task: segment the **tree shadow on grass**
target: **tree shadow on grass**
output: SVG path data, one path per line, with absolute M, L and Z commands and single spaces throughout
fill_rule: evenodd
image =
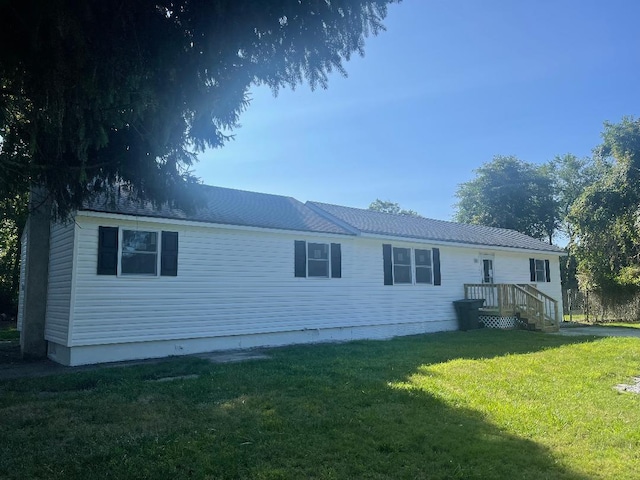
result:
M 9 460 L 3 473 L 13 472 L 15 478 L 46 476 L 50 478 L 236 478 L 269 479 L 326 478 L 523 479 L 554 478 L 581 480 L 587 477 L 566 467 L 547 447 L 504 431 L 475 410 L 446 402 L 418 388 L 395 389 L 393 383 L 406 381 L 423 367 L 457 359 L 479 359 L 540 351 L 590 341 L 594 339 L 540 335 L 528 332 L 489 332 L 482 331 L 406 337 L 385 341 L 289 347 L 271 350 L 273 360 L 221 365 L 175 362 L 178 370 L 190 365 L 201 377 L 185 381 L 161 383 L 143 381 L 155 369 L 169 370 L 172 364 L 127 368 L 120 371 L 82 373 L 82 377 L 99 375 L 95 389 L 88 392 L 61 392 L 59 396 L 41 398 L 21 421 L 10 418 L 16 441 L 6 447 Z M 47 429 L 65 442 L 62 450 L 47 436 Z M 29 444 L 20 447 L 20 438 L 28 439 Z M 71 422 L 59 420 L 72 414 Z M 20 413 L 17 403 L 11 411 Z M 119 385 L 117 375 L 126 379 Z
M 432 479 L 465 478 L 560 478 L 576 480 L 589 478 L 562 464 L 549 449 L 533 441 L 509 433 L 490 422 L 478 411 L 449 404 L 418 388 L 397 389 L 392 384 L 404 381 L 424 367 L 457 359 L 488 359 L 510 354 L 523 354 L 598 340 L 591 338 L 568 338 L 522 332 L 472 332 L 397 338 L 391 341 L 374 342 L 368 341 L 291 350 L 288 367 L 300 378 L 314 379 L 304 386 L 309 398 L 321 399 L 309 419 L 295 413 L 296 407 L 292 404 L 285 416 L 289 425 L 297 425 L 299 441 L 308 455 L 325 456 L 322 464 L 329 477 L 342 478 L 425 478 Z M 325 435 L 312 432 L 329 432 L 332 438 L 330 445 L 325 445 Z M 269 467 L 256 470 L 268 478 Z M 307 360 L 295 362 L 296 355 L 302 355 Z M 314 372 L 304 372 L 307 368 L 318 369 Z M 316 358 L 310 365 L 308 355 Z M 291 452 L 295 458 L 300 454 Z

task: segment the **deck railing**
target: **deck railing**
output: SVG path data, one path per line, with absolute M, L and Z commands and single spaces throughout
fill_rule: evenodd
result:
M 502 284 L 464 284 L 465 298 L 470 299 L 486 299 L 481 311 L 485 313 L 500 316 L 513 316 L 517 315 L 535 324 L 536 329 L 544 330 L 550 328 L 555 328 L 559 327 L 558 304 L 556 300 L 530 285 Z

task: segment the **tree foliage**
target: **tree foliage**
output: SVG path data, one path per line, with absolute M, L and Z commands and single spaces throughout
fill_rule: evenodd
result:
M 457 194 L 459 200 L 456 218 L 460 221 L 514 229 L 535 237 L 551 239 L 555 230 L 568 239 L 568 255 L 561 264 L 563 287 L 574 289 L 579 285 L 580 289 L 591 292 L 603 310 L 621 307 L 633 310 L 632 315 L 640 319 L 640 312 L 637 308 L 640 291 L 640 120 L 626 116 L 620 123 L 604 123 L 601 145 L 595 148 L 593 158 L 579 158 L 570 154 L 558 156 L 549 163 L 539 166 L 525 163 L 514 157 L 498 157 L 476 170 L 476 178 L 459 186 Z
M 640 121 L 628 116 L 618 124 L 605 123 L 602 145 L 595 151 L 601 166 L 599 175 L 572 206 L 569 218 L 576 228 L 577 240 L 575 251 L 579 261 L 579 270 L 583 287 L 611 294 L 615 291 L 632 293 L 638 291 L 640 286 Z
M 547 166 L 539 166 L 524 162 L 513 156 L 496 156 L 492 161 L 484 164 L 475 171 L 476 175 L 474 179 L 459 185 L 456 196 L 459 200 L 456 206 L 455 218 L 458 222 L 484 225 L 515 230 L 539 239 L 547 239 L 550 243 L 558 224 L 557 205 L 552 177 Z
M 138 197 L 155 201 L 188 204 L 185 185 L 195 180 L 189 169 L 202 149 L 223 146 L 238 125 L 239 116 L 249 103 L 248 90 L 251 85 L 267 85 L 276 93 L 285 86 L 293 88 L 306 80 L 312 88 L 325 87 L 332 70 L 345 74 L 344 63 L 354 54 L 364 54 L 364 37 L 381 32 L 388 4 L 398 0 L 333 0 L 329 1 L 255 0 L 203 0 L 139 1 L 99 0 L 54 2 L 38 0 L 0 1 L 0 111 L 0 198 L 10 198 L 34 183 L 47 189 L 59 215 L 81 205 L 83 200 L 115 183 L 129 185 Z
M 28 211 L 27 194 L 21 194 L 10 198 L 0 199 L 0 314 L 4 313 L 15 314 L 18 301 L 20 258 L 20 239 L 26 222 Z
M 549 172 L 553 180 L 558 210 L 558 230 L 569 239 L 569 244 L 573 243 L 576 234 L 575 226 L 570 217 L 571 208 L 576 201 L 588 187 L 604 174 L 605 166 L 600 162 L 594 162 L 590 157 L 579 158 L 571 154 L 566 154 L 555 157 L 549 164 Z
M 383 213 L 387 213 L 406 216 L 421 217 L 416 211 L 412 210 L 406 210 L 401 208 L 399 204 L 391 201 L 377 199 L 369 205 L 368 209 L 371 210 Z

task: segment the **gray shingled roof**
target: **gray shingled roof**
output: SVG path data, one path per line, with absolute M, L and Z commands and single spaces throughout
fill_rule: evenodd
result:
M 111 201 L 101 198 L 86 204 L 84 210 L 161 218 L 167 218 L 219 224 L 350 235 L 355 235 L 359 232 L 370 234 L 476 245 L 507 247 L 553 253 L 564 253 L 561 249 L 512 230 L 450 222 L 438 220 L 381 213 L 367 210 L 315 202 L 302 203 L 291 197 L 259 193 L 212 186 L 197 185 L 205 199 L 204 204 L 193 213 L 188 214 L 179 209 L 167 207 L 156 208 L 149 202 L 143 203 L 132 201 L 125 192 L 121 192 Z
M 373 211 L 316 202 L 306 202 L 310 207 L 321 213 L 328 214 L 327 218 L 333 217 L 339 221 L 352 227 L 363 233 L 428 240 L 486 246 L 506 247 L 562 254 L 563 250 L 518 232 L 511 230 L 484 226 L 463 224 L 439 220 L 382 213 Z
M 181 210 L 168 207 L 156 208 L 149 202 L 142 203 L 132 201 L 125 192 L 121 192 L 113 202 L 104 198 L 96 199 L 86 204 L 83 210 L 151 217 L 177 219 L 219 224 L 268 228 L 289 230 L 354 235 L 350 231 L 325 218 L 294 198 L 204 185 L 198 185 L 193 188 L 201 188 L 206 202 L 193 213 L 187 214 Z

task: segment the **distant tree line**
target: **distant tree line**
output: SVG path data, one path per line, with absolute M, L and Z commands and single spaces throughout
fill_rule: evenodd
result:
M 420 215 L 415 210 L 410 210 L 402 209 L 398 203 L 387 200 L 376 199 L 369 205 L 368 209 L 374 211 L 399 215 L 405 216 L 420 217 Z

